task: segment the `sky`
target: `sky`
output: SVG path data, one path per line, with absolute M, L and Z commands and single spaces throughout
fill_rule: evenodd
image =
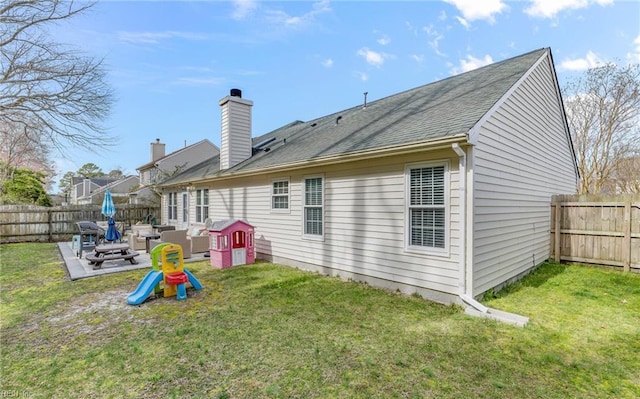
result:
M 105 148 L 98 141 L 92 150 L 70 147 L 54 156 L 57 179 L 91 161 L 106 173 L 117 168 L 127 174 L 137 174 L 136 168 L 150 162 L 150 143 L 157 139 L 166 144 L 166 154 L 205 139 L 220 145 L 220 101 L 233 88 L 241 89 L 243 98 L 253 101 L 253 137 L 260 136 L 295 120 L 306 121 L 361 104 L 367 91 L 368 102 L 544 47 L 550 46 L 561 86 L 584 73 L 586 69 L 610 62 L 619 64 L 640 63 L 640 1 L 586 0 L 544 0 L 522 1 L 486 0 L 401 1 L 150 1 L 115 1 L 101 0 L 87 13 L 55 26 L 52 35 L 59 41 L 104 61 L 116 99 L 111 115 L 105 122 L 109 134 L 117 139 L 117 146 Z

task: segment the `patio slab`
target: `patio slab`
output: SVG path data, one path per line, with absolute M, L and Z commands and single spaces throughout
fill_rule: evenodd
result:
M 100 269 L 94 270 L 92 265 L 86 259 L 86 257 L 78 258 L 73 250 L 70 242 L 59 242 L 58 247 L 65 263 L 70 279 L 75 280 L 107 274 L 140 269 L 147 269 L 151 268 L 151 255 L 143 251 L 139 251 L 140 255 L 136 257 L 137 264 L 132 264 L 126 260 L 112 260 L 103 262 Z M 184 259 L 184 263 L 188 263 L 209 260 L 209 258 L 204 256 L 206 253 L 200 253 L 196 254 L 192 254 L 192 258 Z

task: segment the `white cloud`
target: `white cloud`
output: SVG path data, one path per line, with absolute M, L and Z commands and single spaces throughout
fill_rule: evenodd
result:
M 206 40 L 207 36 L 203 34 L 188 32 L 171 31 L 157 32 L 136 32 L 118 31 L 117 36 L 120 41 L 137 44 L 154 44 L 158 43 L 162 40 L 169 40 L 175 38 L 189 40 Z
M 495 21 L 494 15 L 500 13 L 508 7 L 502 0 L 484 0 L 480 1 L 476 0 L 446 0 L 444 1 L 455 6 L 462 14 L 462 18 L 458 18 L 459 22 L 466 26 L 470 21 L 479 20 L 485 20 L 493 24 Z
M 460 60 L 460 65 L 457 67 L 453 67 L 450 71 L 453 75 L 470 71 L 481 67 L 487 65 L 492 64 L 494 61 L 490 55 L 486 55 L 482 58 L 476 58 L 471 55 L 467 55 L 466 59 Z
M 413 54 L 409 56 L 415 61 L 419 63 L 422 63 L 424 60 L 424 55 L 414 54 Z
M 234 0 L 232 1 L 234 8 L 232 14 L 232 18 L 237 20 L 241 20 L 247 18 L 251 14 L 259 7 L 257 1 L 251 0 Z
M 418 29 L 413 26 L 410 22 L 406 21 L 405 20 L 405 25 L 408 30 L 414 34 L 414 36 L 417 36 L 418 34 Z
M 631 52 L 627 54 L 627 58 L 633 63 L 640 63 L 640 35 L 638 35 L 635 39 L 633 43 L 635 47 L 635 52 Z
M 383 34 L 377 41 L 377 43 L 383 46 L 388 45 L 391 41 L 391 40 L 388 36 Z
M 446 54 L 442 53 L 439 48 L 439 42 L 444 38 L 443 35 L 438 32 L 433 26 L 434 25 L 430 25 L 423 28 L 423 30 L 431 40 L 427 40 L 429 45 L 434 51 L 438 56 L 446 56 Z
M 301 15 L 297 16 L 292 16 L 281 10 L 266 10 L 267 20 L 272 23 L 292 28 L 299 28 L 304 27 L 313 22 L 318 15 L 331 11 L 329 0 L 322 0 L 312 4 L 312 10 Z
M 323 67 L 327 68 L 331 68 L 333 65 L 333 60 L 329 58 L 330 59 L 323 60 L 321 63 Z
M 540 18 L 555 18 L 557 14 L 565 10 L 585 8 L 593 4 L 597 4 L 601 6 L 605 6 L 613 4 L 613 0 L 533 0 L 532 5 L 523 11 L 530 16 Z
M 603 64 L 603 62 L 593 51 L 588 51 L 584 58 L 566 59 L 560 63 L 559 68 L 563 70 L 574 71 L 582 71 L 591 68 L 596 67 Z
M 365 46 L 357 51 L 357 55 L 362 56 L 366 61 L 369 64 L 376 67 L 381 67 L 387 59 L 393 58 L 393 56 L 389 54 L 377 52 L 369 49 Z
M 470 28 L 470 24 L 467 20 L 462 17 L 458 16 L 455 16 L 455 17 L 458 21 L 464 28 L 468 30 Z
M 362 81 L 368 81 L 369 77 L 366 73 L 358 71 L 355 71 L 354 73 L 357 78 Z

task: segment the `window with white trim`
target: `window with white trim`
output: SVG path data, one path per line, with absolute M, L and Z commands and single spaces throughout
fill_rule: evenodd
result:
M 271 199 L 271 211 L 289 211 L 289 180 L 275 180 L 272 182 Z
M 304 233 L 305 236 L 322 237 L 323 233 L 323 177 L 311 177 L 304 179 L 304 203 L 303 201 Z
M 210 249 L 218 250 L 218 236 L 216 235 L 210 235 Z
M 170 192 L 168 195 L 168 219 L 171 220 L 177 220 L 177 192 Z
M 414 249 L 442 251 L 446 249 L 447 241 L 447 211 L 448 199 L 446 193 L 446 165 L 441 164 L 437 165 L 416 167 L 412 166 L 407 168 L 408 202 L 408 237 L 407 241 L 409 248 Z
M 196 223 L 203 223 L 209 216 L 209 189 L 200 189 L 196 191 Z

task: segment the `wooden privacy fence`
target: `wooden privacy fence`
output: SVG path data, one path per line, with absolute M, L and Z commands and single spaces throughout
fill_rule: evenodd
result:
M 45 207 L 18 205 L 5 205 L 0 207 L 0 243 L 45 241 L 52 242 L 66 240 L 79 231 L 76 222 L 81 221 L 102 221 L 106 219 L 101 213 L 101 205 L 80 205 L 49 207 Z M 140 221 L 144 222 L 148 215 L 155 215 L 159 221 L 160 207 L 138 205 L 118 204 L 115 218 L 119 224 L 123 222 L 126 227 Z
M 612 198 L 558 195 L 553 197 L 551 207 L 551 249 L 552 257 L 556 262 L 565 261 L 588 263 L 621 267 L 625 271 L 640 272 L 640 197 L 625 196 Z

